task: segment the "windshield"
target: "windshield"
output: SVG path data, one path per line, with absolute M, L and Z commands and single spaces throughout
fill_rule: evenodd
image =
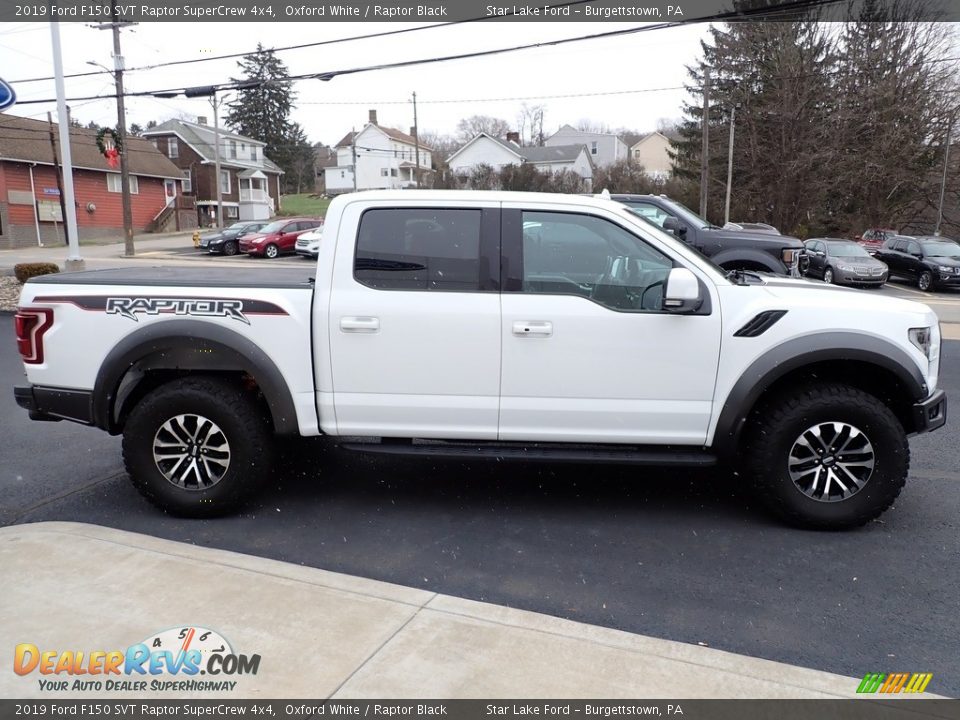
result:
M 279 221 L 275 221 L 268 224 L 259 230 L 260 233 L 265 234 L 269 234 L 279 232 L 287 223 L 286 219 Z
M 952 242 L 931 242 L 929 243 L 924 243 L 923 247 L 925 254 L 929 256 L 944 257 L 960 258 L 960 245 Z
M 233 224 L 226 229 L 231 230 L 239 230 L 247 226 L 249 224 L 245 222 L 239 222 Z
M 714 227 L 690 209 L 679 202 L 671 199 L 661 199 L 666 205 L 672 209 L 677 216 L 688 224 L 702 229 L 712 227 Z
M 830 254 L 836 257 L 871 257 L 869 253 L 861 246 L 853 242 L 843 242 L 841 243 L 829 243 L 828 247 Z

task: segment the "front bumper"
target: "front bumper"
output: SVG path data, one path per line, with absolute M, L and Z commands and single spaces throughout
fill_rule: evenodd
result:
M 29 385 L 14 387 L 15 402 L 28 411 L 30 419 L 38 421 L 59 421 L 64 419 L 87 425 L 93 425 L 93 395 L 91 391 Z
M 913 405 L 914 433 L 918 434 L 933 431 L 945 425 L 947 416 L 947 397 L 943 390 L 937 390 L 928 398 Z
M 295 250 L 296 254 L 314 259 L 318 259 L 319 251 L 314 252 L 307 248 L 303 248 L 297 247 Z

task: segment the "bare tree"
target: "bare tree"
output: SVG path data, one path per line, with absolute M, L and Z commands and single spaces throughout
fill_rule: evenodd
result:
M 480 133 L 483 132 L 494 137 L 503 138 L 510 129 L 510 123 L 504 119 L 483 115 L 474 115 L 460 121 L 457 126 L 456 138 L 461 144 L 466 142 Z
M 611 133 L 610 126 L 605 123 L 591 120 L 587 118 L 582 118 L 577 123 L 575 128 L 583 132 L 604 133 Z
M 544 127 L 544 118 L 546 109 L 544 105 L 530 105 L 523 103 L 517 117 L 518 131 L 523 145 L 530 145 L 543 146 L 545 140 Z

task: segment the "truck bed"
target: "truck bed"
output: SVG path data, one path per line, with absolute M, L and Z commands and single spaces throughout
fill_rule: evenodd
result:
M 310 289 L 316 270 L 315 264 L 311 263 L 303 268 L 265 268 L 261 266 L 244 268 L 202 267 L 160 267 L 156 266 L 110 269 L 51 274 L 31 278 L 28 282 L 37 284 L 116 285 L 183 287 L 259 288 Z

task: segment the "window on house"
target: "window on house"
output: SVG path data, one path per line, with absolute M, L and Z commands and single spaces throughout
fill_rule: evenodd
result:
M 251 149 L 251 159 L 254 160 L 258 160 L 258 149 L 256 146 L 252 146 Z
M 381 171 L 381 176 L 384 177 L 388 177 L 389 175 L 389 170 L 386 168 L 382 168 Z
M 341 171 L 340 176 L 342 177 L 340 178 L 345 178 L 345 171 Z
M 390 175 L 393 177 L 397 177 L 398 175 L 398 170 L 395 168 L 391 168 L 390 171 Z
M 238 207 L 228 206 L 225 209 L 227 218 L 237 219 L 238 215 Z
M 591 155 L 595 155 L 594 156 L 598 154 L 598 142 L 596 141 L 592 141 L 591 144 Z
M 155 148 L 159 150 L 159 143 L 157 139 L 153 137 L 150 141 L 151 143 L 154 147 Z
M 376 289 L 421 290 L 468 292 L 480 290 L 480 235 L 481 211 L 472 209 L 374 209 L 363 213 L 358 234 L 354 275 L 360 283 Z
M 229 171 L 221 169 L 220 174 L 220 192 L 224 194 L 229 194 L 231 191 L 231 179 Z
M 237 145 L 236 141 L 231 140 L 229 144 L 230 158 L 235 160 L 237 157 Z
M 184 193 L 188 193 L 192 192 L 192 181 L 191 172 L 188 168 L 182 171 L 183 176 L 182 185 L 182 190 Z
M 168 157 L 174 159 L 179 158 L 179 151 L 178 142 L 177 138 L 172 137 L 167 139 Z
M 122 193 L 121 175 L 112 173 L 107 175 L 107 187 L 109 192 L 116 193 Z M 138 178 L 135 176 L 129 176 L 129 188 L 131 194 L 139 194 L 139 187 Z

